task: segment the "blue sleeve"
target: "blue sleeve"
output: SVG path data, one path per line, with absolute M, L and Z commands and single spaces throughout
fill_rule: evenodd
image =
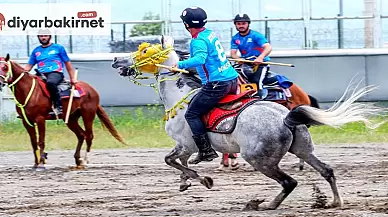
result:
M 233 35 L 231 42 L 231 49 L 235 49 L 238 50 L 238 46 L 235 41 L 236 41 L 236 37 L 234 36 Z
M 59 49 L 59 55 L 63 62 L 67 62 L 70 61 L 70 58 L 69 58 L 65 49 L 63 46 L 60 46 Z
M 29 64 L 33 66 L 37 63 L 36 56 L 35 54 L 36 50 L 34 49 L 31 54 L 29 58 L 28 63 Z
M 188 59 L 183 61 L 179 61 L 177 65 L 178 65 L 178 68 L 182 68 L 182 69 L 194 67 L 199 66 L 205 64 L 206 59 L 208 55 L 207 50 L 207 46 L 205 42 L 206 41 L 200 40 L 196 40 L 191 43 L 192 48 L 191 49 L 193 53 L 191 58 Z
M 255 38 L 255 42 L 259 45 L 258 46 L 262 47 L 265 43 L 269 43 L 268 42 L 264 35 L 261 34 L 257 32 L 258 33 L 254 34 Z

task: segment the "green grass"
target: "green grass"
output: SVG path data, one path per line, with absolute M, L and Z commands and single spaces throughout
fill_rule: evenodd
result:
M 109 112 L 109 108 L 105 109 L 119 132 L 130 145 L 126 146 L 117 141 L 105 130 L 101 126 L 100 122 L 97 117 L 94 123 L 94 140 L 92 149 L 127 148 L 172 148 L 175 144 L 173 140 L 167 136 L 164 129 L 163 110 L 158 106 L 148 106 L 144 107 L 138 107 L 134 109 L 129 109 L 118 112 Z M 310 128 L 314 142 L 318 144 L 351 143 L 377 143 L 386 142 L 388 138 L 388 122 L 375 130 L 368 130 L 360 123 L 346 124 L 341 130 L 323 126 Z M 12 151 L 31 150 L 29 137 L 20 120 L 0 124 L 0 151 Z M 47 121 L 46 150 L 74 150 L 77 142 L 75 135 L 68 129 L 62 121 Z M 80 123 L 83 128 L 82 119 Z

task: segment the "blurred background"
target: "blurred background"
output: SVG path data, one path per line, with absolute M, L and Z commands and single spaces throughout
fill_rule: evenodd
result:
M 144 41 L 158 43 L 161 34 L 174 36 L 176 49 L 188 51 L 190 36 L 184 27 L 179 17 L 185 8 L 195 6 L 204 8 L 208 15 L 208 23 L 206 27 L 216 32 L 226 52 L 230 50 L 231 36 L 237 33 L 232 20 L 239 13 L 247 13 L 252 20 L 250 28 L 260 32 L 267 37 L 273 48 L 271 55 L 272 61 L 291 63 L 297 67 L 293 68 L 272 66 L 270 70 L 288 77 L 308 93 L 318 99 L 320 103 L 331 103 L 339 99 L 352 79 L 358 76 L 361 86 L 373 84 L 380 86 L 379 90 L 372 93 L 362 100 L 377 102 L 388 101 L 388 86 L 386 82 L 388 55 L 388 0 L 224 0 L 220 1 L 202 0 L 146 0 L 140 1 L 118 0 L 0 0 L 0 3 L 43 3 L 47 4 L 68 3 L 111 3 L 112 26 L 110 35 L 106 36 L 95 35 L 81 36 L 54 36 L 53 41 L 66 47 L 74 67 L 79 68 L 79 79 L 87 82 L 96 88 L 100 95 L 102 106 L 116 109 L 151 104 L 161 104 L 159 97 L 152 88 L 137 85 L 118 75 L 111 65 L 113 57 L 126 55 L 136 50 L 139 44 Z M 5 36 L 0 34 L 0 55 L 4 56 L 8 53 L 20 64 L 25 64 L 31 52 L 39 43 L 36 36 Z M 15 108 L 11 92 L 6 88 L 0 94 L 0 120 L 14 118 Z M 156 80 L 142 81 L 146 86 Z
M 0 3 L 46 3 L 50 4 L 63 3 L 110 3 L 112 11 L 112 28 L 110 36 L 100 36 L 96 35 L 84 36 L 57 36 L 53 39 L 66 47 L 69 53 L 111 53 L 130 52 L 137 48 L 139 40 L 153 40 L 157 38 L 151 35 L 167 34 L 175 37 L 179 45 L 187 43 L 190 34 L 184 29 L 179 17 L 184 8 L 192 6 L 199 6 L 207 10 L 209 22 L 206 26 L 215 31 L 218 35 L 225 49 L 229 50 L 231 36 L 236 33 L 232 20 L 237 13 L 247 13 L 253 21 L 250 28 L 265 34 L 273 46 L 273 50 L 320 49 L 367 48 L 381 48 L 388 47 L 388 0 L 267 0 L 226 0 L 220 1 L 198 0 L 194 1 L 184 0 L 145 0 L 141 1 L 115 0 L 39 0 L 32 1 L 23 0 L 0 0 Z M 0 50 L 2 54 L 5 50 L 15 57 L 28 57 L 33 48 L 39 44 L 35 37 L 27 36 L 0 36 Z M 187 46 L 182 46 L 182 49 L 187 49 Z

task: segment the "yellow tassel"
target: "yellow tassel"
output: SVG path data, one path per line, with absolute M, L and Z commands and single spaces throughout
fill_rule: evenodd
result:
M 184 99 L 183 102 L 186 102 L 184 103 L 188 104 L 191 102 L 189 100 Z

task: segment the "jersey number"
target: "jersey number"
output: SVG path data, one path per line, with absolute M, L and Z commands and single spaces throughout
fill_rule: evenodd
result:
M 216 40 L 215 42 L 215 46 L 218 53 L 218 56 L 222 63 L 223 62 L 227 59 L 225 58 L 227 58 L 223 48 L 219 41 L 220 40 Z

